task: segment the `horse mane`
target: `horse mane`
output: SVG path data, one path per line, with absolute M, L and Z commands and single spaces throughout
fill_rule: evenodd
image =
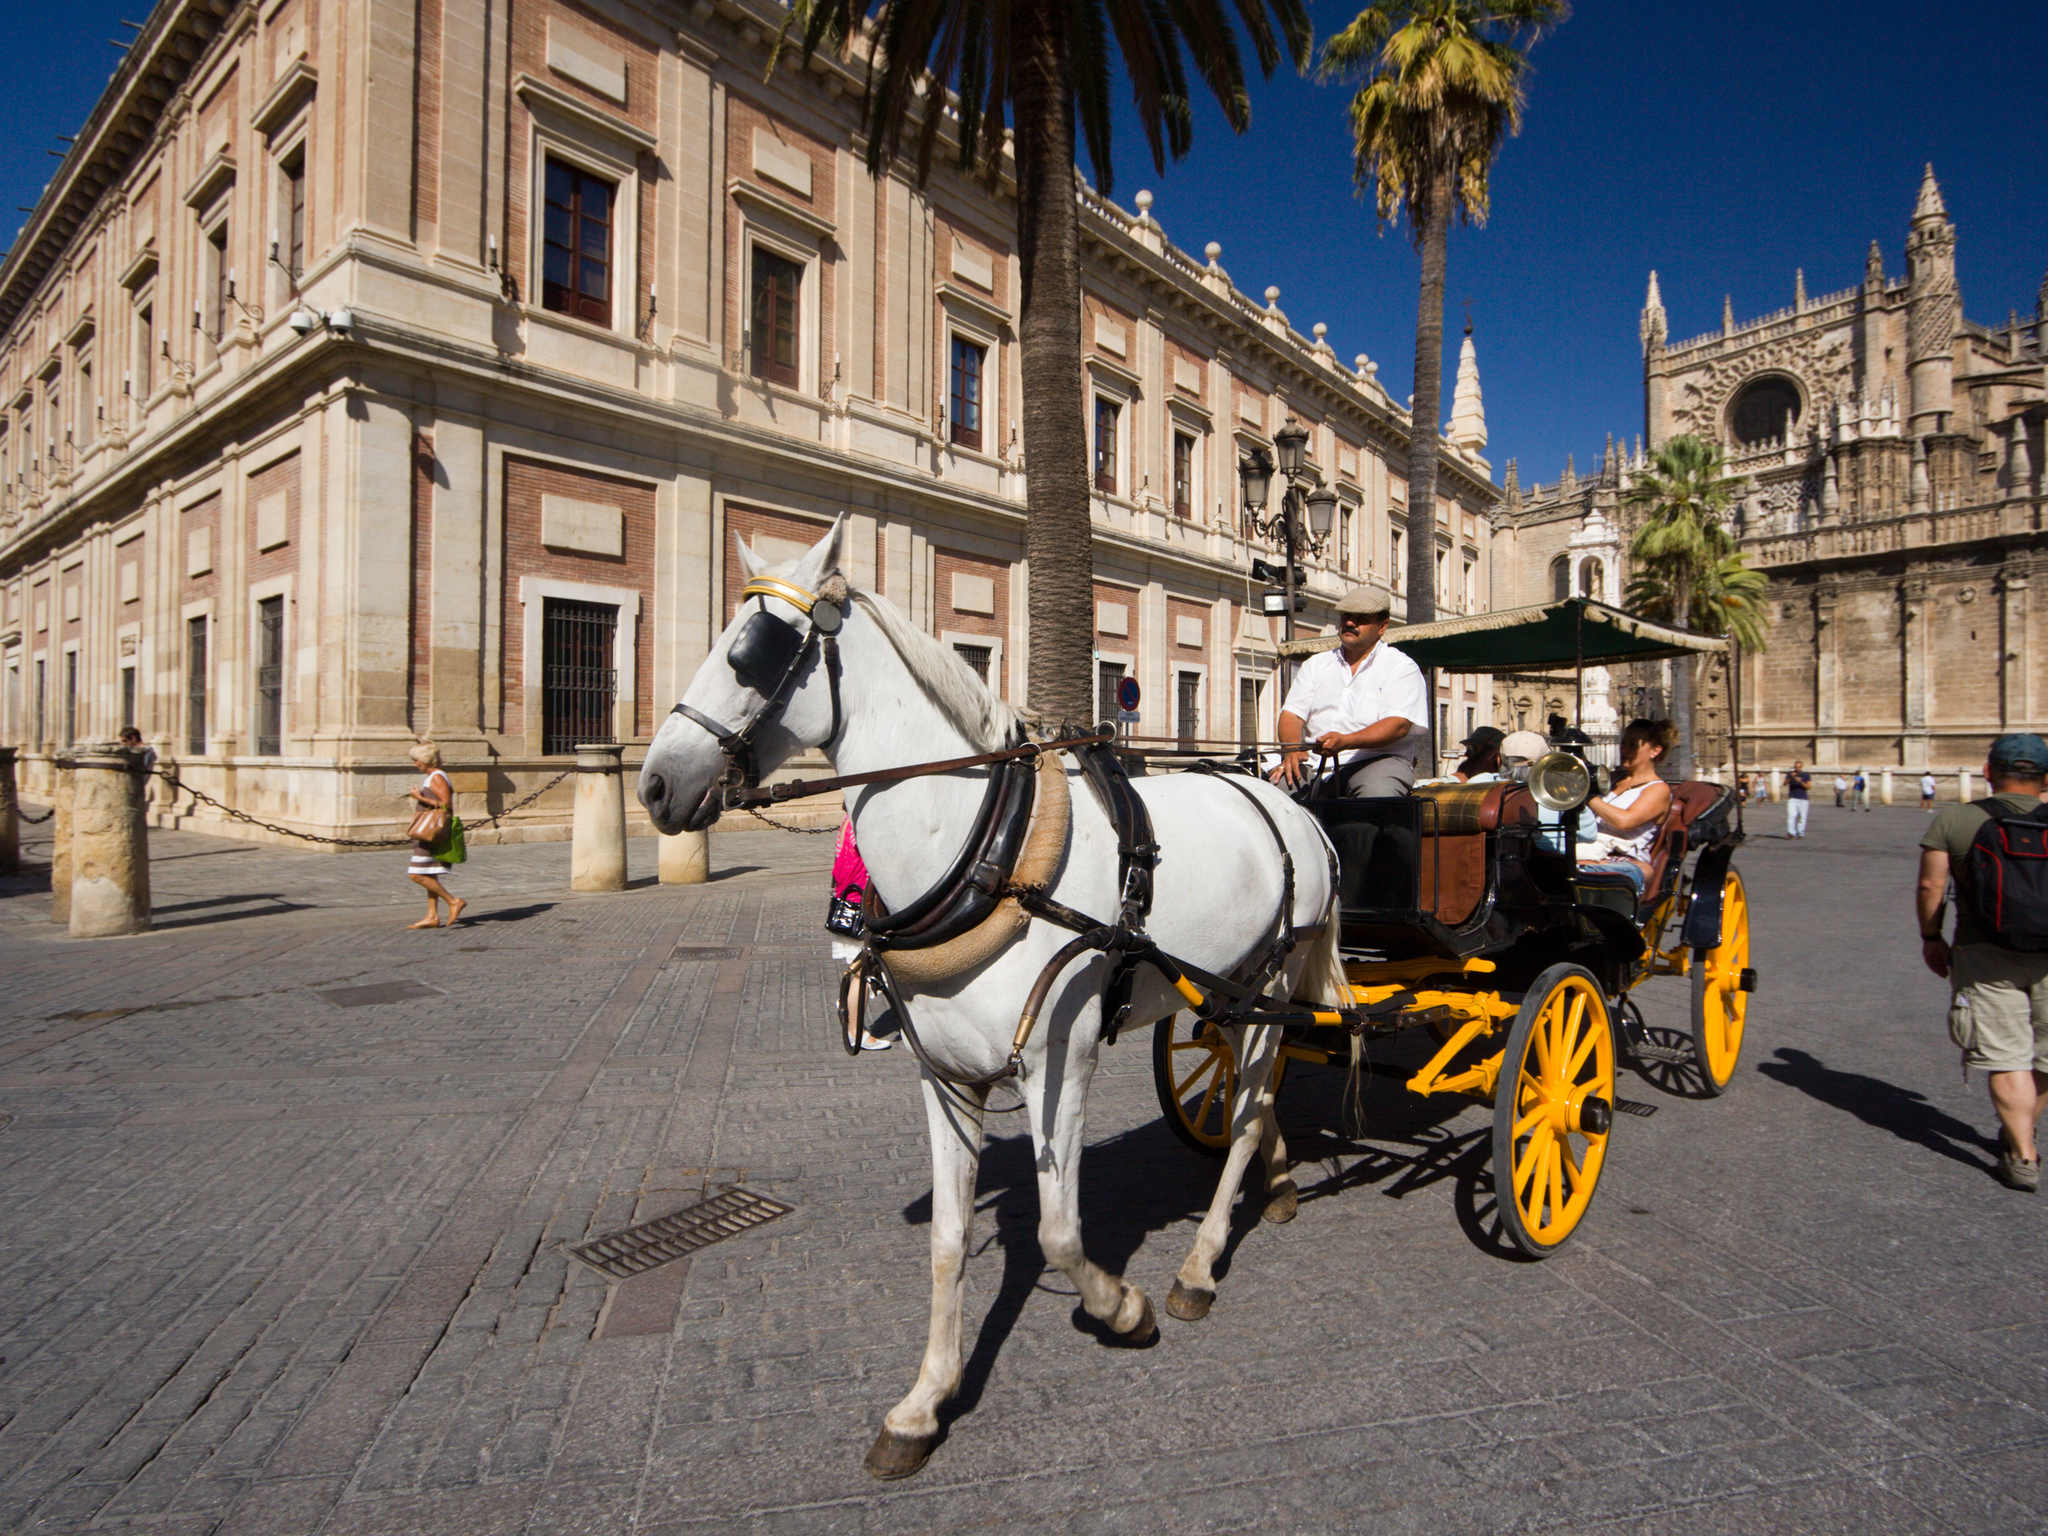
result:
M 873 618 L 922 690 L 963 733 L 977 751 L 997 751 L 1012 745 L 1019 720 L 1014 711 L 977 677 L 951 648 L 919 629 L 890 600 L 858 589 L 849 589 L 852 600 Z

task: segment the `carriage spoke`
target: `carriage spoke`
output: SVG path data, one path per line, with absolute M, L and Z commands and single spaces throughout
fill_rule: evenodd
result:
M 1562 1218 L 1564 1211 L 1561 1168 L 1563 1157 L 1561 1140 L 1554 1140 L 1548 1162 L 1548 1188 L 1552 1223 Z
M 1539 1103 L 1515 1121 L 1511 1134 L 1517 1141 L 1531 1133 L 1536 1125 L 1546 1117 L 1548 1110 L 1548 1105 Z
M 1525 1183 L 1533 1186 L 1534 1176 L 1543 1163 L 1544 1157 L 1555 1135 L 1547 1124 L 1533 1133 L 1523 1149 L 1523 1154 L 1513 1172 L 1514 1197 L 1519 1203 L 1523 1199 Z
M 1551 1015 L 1547 1013 L 1544 1017 L 1540 1018 L 1531 1036 L 1538 1066 L 1542 1074 L 1547 1078 L 1551 1062 L 1549 1031 Z
M 1597 1044 L 1596 1032 L 1588 1029 L 1573 1053 L 1564 1073 L 1565 1082 L 1576 1082 L 1580 1071 Z
M 1206 1125 L 1211 1110 L 1225 1086 L 1225 1078 L 1220 1068 L 1215 1075 L 1215 1081 L 1204 1098 L 1199 1113 L 1193 1118 L 1193 1123 L 1198 1129 Z M 1229 1118 L 1226 1110 L 1226 1125 Z
M 1196 1065 L 1186 1078 L 1179 1082 L 1174 1090 L 1176 1098 L 1185 1098 L 1190 1088 L 1205 1074 L 1220 1075 L 1222 1062 L 1212 1052 Z

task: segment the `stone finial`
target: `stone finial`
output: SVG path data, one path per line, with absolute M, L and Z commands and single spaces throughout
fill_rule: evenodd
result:
M 1912 444 L 1909 479 L 1909 511 L 1917 513 L 1929 511 L 1931 503 L 1931 491 L 1924 438 L 1916 435 Z
M 1732 334 L 1735 327 L 1732 309 L 1732 295 L 1724 294 L 1722 329 L 1724 336 Z
M 1649 275 L 1645 304 L 1641 314 L 1640 333 L 1645 352 L 1662 348 L 1668 337 L 1668 323 L 1661 296 L 1657 274 L 1653 269 Z
M 1281 289 L 1276 285 L 1269 285 L 1264 292 L 1267 308 L 1271 310 L 1277 310 Z
M 1141 221 L 1151 221 L 1151 210 L 1154 204 L 1154 195 L 1149 189 L 1141 189 L 1135 194 L 1134 203 Z
M 1354 356 L 1354 373 L 1362 378 L 1366 376 L 1370 359 L 1368 355 L 1362 352 Z
M 1488 441 L 1474 340 L 1469 325 L 1462 343 L 1448 436 L 1454 446 L 1473 452 L 1482 451 Z
M 2027 423 L 2024 417 L 2014 417 L 2012 424 L 2008 477 L 2008 489 L 2015 494 L 2023 496 L 2031 491 L 2032 471 L 2028 438 Z
M 1506 462 L 1503 479 L 1503 493 L 1511 501 L 1518 499 L 1520 492 L 1518 473 L 1518 460 L 1510 457 Z
M 1884 269 L 1882 252 L 1879 242 L 1873 238 L 1866 255 L 1865 284 L 1881 287 L 1884 279 Z
M 1222 248 L 1219 242 L 1212 240 L 1205 244 L 1204 253 L 1208 266 L 1213 269 L 1218 267 Z
M 1576 488 L 1576 479 L 1575 460 L 1572 454 L 1568 452 L 1567 461 L 1562 479 L 1560 483 L 1561 493 L 1568 495 Z
M 1821 510 L 1824 516 L 1832 518 L 1838 510 L 1840 499 L 1837 467 L 1835 458 L 1831 453 L 1826 461 L 1820 500 Z
M 1944 201 L 1930 161 L 1925 166 L 1911 221 L 1916 225 L 1928 221 L 1946 221 L 1948 217 Z
M 1795 310 L 1803 311 L 1807 305 L 1808 300 L 1804 279 L 1803 268 L 1795 268 L 1794 303 Z

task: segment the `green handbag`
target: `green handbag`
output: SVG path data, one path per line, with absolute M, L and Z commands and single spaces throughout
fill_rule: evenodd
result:
M 459 817 L 451 812 L 446 831 L 441 839 L 431 846 L 432 855 L 445 865 L 457 865 L 466 861 L 466 849 L 463 825 Z

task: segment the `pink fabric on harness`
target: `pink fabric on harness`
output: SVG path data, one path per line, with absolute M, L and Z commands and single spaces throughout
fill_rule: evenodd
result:
M 831 874 L 833 894 L 844 897 L 851 895 L 863 897 L 868 880 L 867 869 L 856 844 L 852 822 L 849 818 L 843 822 L 835 853 Z

